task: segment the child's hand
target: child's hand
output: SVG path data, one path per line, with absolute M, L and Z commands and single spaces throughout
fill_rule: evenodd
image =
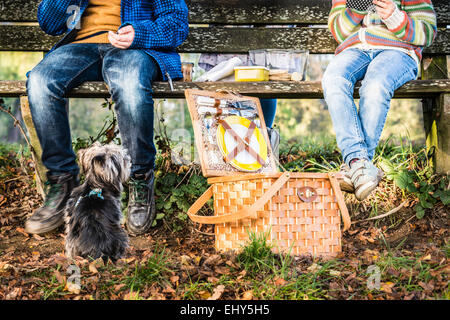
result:
M 118 30 L 117 34 L 111 31 L 109 31 L 108 38 L 111 44 L 115 47 L 122 49 L 126 49 L 130 47 L 134 39 L 135 33 L 134 28 L 130 25 L 128 25 Z
M 389 18 L 392 15 L 396 8 L 396 5 L 390 0 L 373 0 L 373 5 L 374 3 L 377 12 L 380 17 L 380 18 L 384 20 Z

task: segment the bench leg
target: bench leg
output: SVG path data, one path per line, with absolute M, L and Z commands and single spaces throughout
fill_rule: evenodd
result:
M 435 165 L 436 165 L 436 172 L 446 174 L 450 174 L 450 94 L 443 94 L 439 97 L 435 124 L 436 128 L 437 142 Z
M 40 143 L 33 123 L 28 100 L 28 96 L 21 96 L 20 101 L 22 117 L 28 132 L 32 149 L 31 152 L 32 157 L 35 164 L 35 172 L 37 189 L 43 198 L 44 196 L 44 183 L 46 180 L 46 169 L 41 160 L 42 151 Z
M 445 174 L 450 172 L 450 94 L 442 94 L 434 99 L 423 99 L 424 124 L 428 151 L 434 148 L 434 155 L 432 160 L 432 164 L 436 172 Z M 450 68 L 448 68 L 448 64 L 449 56 L 436 56 L 436 57 L 424 59 L 422 74 L 422 79 L 444 79 L 449 77 Z
M 427 149 L 429 150 L 434 149 L 432 163 L 435 169 L 436 173 L 446 174 L 450 174 L 450 94 L 441 94 L 437 99 L 427 99 L 423 101 L 424 115 L 424 122 L 425 128 Z

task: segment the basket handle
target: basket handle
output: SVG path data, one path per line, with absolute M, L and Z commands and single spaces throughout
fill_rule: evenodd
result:
M 345 231 L 349 229 L 351 224 L 351 218 L 350 218 L 348 210 L 344 200 L 344 197 L 340 188 L 339 183 L 335 175 L 335 173 L 331 172 L 328 173 L 328 174 L 331 185 L 337 199 L 338 204 L 340 209 L 341 217 L 342 217 L 344 226 L 343 231 Z
M 290 178 L 290 172 L 284 172 L 261 197 L 253 205 L 243 208 L 235 213 L 217 216 L 200 216 L 196 214 L 200 209 L 213 195 L 212 186 L 208 188 L 205 192 L 190 208 L 187 212 L 192 221 L 203 224 L 216 224 L 236 221 L 247 218 L 257 219 L 257 211 L 261 209 L 282 187 Z

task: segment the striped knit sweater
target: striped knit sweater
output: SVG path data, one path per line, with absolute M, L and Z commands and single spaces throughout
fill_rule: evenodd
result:
M 346 8 L 346 0 L 332 0 L 332 8 L 329 17 L 328 26 L 333 36 L 339 44 L 335 54 L 338 54 L 346 49 L 353 47 L 370 49 L 371 48 L 384 48 L 397 49 L 410 54 L 419 64 L 422 57 L 423 48 L 431 45 L 436 35 L 437 28 L 436 23 L 436 17 L 431 0 L 392 0 L 398 7 L 391 16 L 386 20 L 382 20 L 377 13 L 372 11 L 364 12 Z

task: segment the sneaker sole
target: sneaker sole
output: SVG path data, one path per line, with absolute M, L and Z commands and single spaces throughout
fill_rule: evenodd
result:
M 27 221 L 25 223 L 25 231 L 30 234 L 35 234 L 39 235 L 40 234 L 44 234 L 53 231 L 63 225 L 64 221 L 65 220 L 61 220 L 61 221 L 57 223 L 50 226 L 44 227 L 33 226 L 33 222 Z
M 363 201 L 365 199 L 377 188 L 379 181 L 370 181 L 365 184 L 357 188 L 355 192 L 355 196 L 359 201 Z
M 354 193 L 355 191 L 355 190 L 352 183 L 350 182 L 352 181 L 345 177 L 344 178 L 341 182 L 340 185 L 341 190 L 348 193 Z

